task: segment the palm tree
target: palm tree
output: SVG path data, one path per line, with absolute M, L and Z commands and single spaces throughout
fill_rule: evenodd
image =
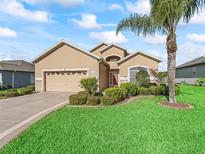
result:
M 151 8 L 151 10 L 150 15 L 131 14 L 130 17 L 124 19 L 120 21 L 117 27 L 116 31 L 117 35 L 120 31 L 126 30 L 130 30 L 138 35 L 144 35 L 145 37 L 148 35 L 153 35 L 157 33 L 165 34 L 167 37 L 166 41 L 166 45 L 168 57 L 168 61 L 167 65 L 168 71 L 168 76 L 169 98 L 169 103 L 177 103 L 176 101 L 175 90 L 175 79 L 176 57 L 177 47 L 176 34 L 176 30 L 178 25 L 181 20 L 188 23 L 191 18 L 196 12 L 199 13 L 202 9 L 205 3 L 205 0 L 150 0 Z

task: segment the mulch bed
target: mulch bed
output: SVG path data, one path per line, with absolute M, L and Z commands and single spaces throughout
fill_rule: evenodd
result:
M 161 106 L 169 108 L 178 109 L 188 109 L 186 110 L 191 109 L 194 107 L 192 105 L 184 103 L 169 103 L 166 101 L 161 101 L 160 104 Z

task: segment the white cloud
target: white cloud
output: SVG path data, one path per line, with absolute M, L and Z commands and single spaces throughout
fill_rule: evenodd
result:
M 70 20 L 76 25 L 82 28 L 89 29 L 101 29 L 102 27 L 101 25 L 97 23 L 97 19 L 96 15 L 92 14 L 82 14 L 81 17 L 82 19 L 81 20 L 75 19 Z
M 205 11 L 203 11 L 203 12 L 199 14 L 195 14 L 193 18 L 192 17 L 189 23 L 192 24 L 205 24 Z
M 116 44 L 124 43 L 128 41 L 126 37 L 121 33 L 117 34 L 119 35 L 117 36 L 115 31 L 106 31 L 102 32 L 91 32 L 89 35 L 90 38 L 101 42 L 110 43 L 118 43 Z
M 144 37 L 143 36 L 143 40 L 148 43 L 151 44 L 157 44 L 155 45 L 165 44 L 166 42 L 166 36 L 164 35 L 155 34 L 157 35 L 149 36 L 151 35 Z
M 25 19 L 30 20 L 41 22 L 47 22 L 49 21 L 48 14 L 46 11 L 32 11 L 25 8 L 23 4 L 15 0 L 3 0 L 0 4 L 0 11 L 1 11 L 9 15 Z
M 118 10 L 122 12 L 124 12 L 124 8 L 119 4 L 114 3 L 109 6 L 109 10 Z
M 147 14 L 149 14 L 151 9 L 150 0 L 137 0 L 136 2 L 132 2 L 128 0 L 125 1 L 127 10 L 132 13 Z
M 21 0 L 30 4 L 40 4 L 44 3 L 44 4 L 46 3 L 51 4 L 49 3 L 54 3 L 59 4 L 63 6 L 70 7 L 76 6 L 81 4 L 84 3 L 85 0 Z
M 181 45 L 179 45 L 177 53 L 177 65 L 179 65 L 194 59 L 199 57 L 205 55 L 205 47 L 204 45 L 196 44 L 189 42 L 187 42 Z
M 191 34 L 187 34 L 187 37 L 189 40 L 194 42 L 205 43 L 205 34 L 197 34 L 193 33 Z
M 8 28 L 2 27 L 0 27 L 0 37 L 16 37 L 17 35 L 18 34 L 14 31 Z

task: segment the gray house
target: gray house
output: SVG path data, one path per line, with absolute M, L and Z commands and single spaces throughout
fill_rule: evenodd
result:
M 0 87 L 3 88 L 17 88 L 26 86 L 34 83 L 35 81 L 34 70 L 34 65 L 31 63 L 21 60 L 10 60 L 6 61 L 0 61 Z
M 203 56 L 198 58 L 181 65 L 179 65 L 176 69 L 176 82 L 178 83 L 185 82 L 191 84 L 195 84 L 199 77 L 200 78 L 205 78 L 205 56 Z

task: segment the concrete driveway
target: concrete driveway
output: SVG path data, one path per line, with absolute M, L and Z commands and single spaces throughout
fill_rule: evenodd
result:
M 59 92 L 47 92 L 43 93 L 37 93 L 35 94 L 18 97 L 2 100 L 0 100 L 0 148 L 21 132 L 27 128 L 28 126 L 47 114 L 67 104 L 68 102 L 68 97 L 73 93 Z

